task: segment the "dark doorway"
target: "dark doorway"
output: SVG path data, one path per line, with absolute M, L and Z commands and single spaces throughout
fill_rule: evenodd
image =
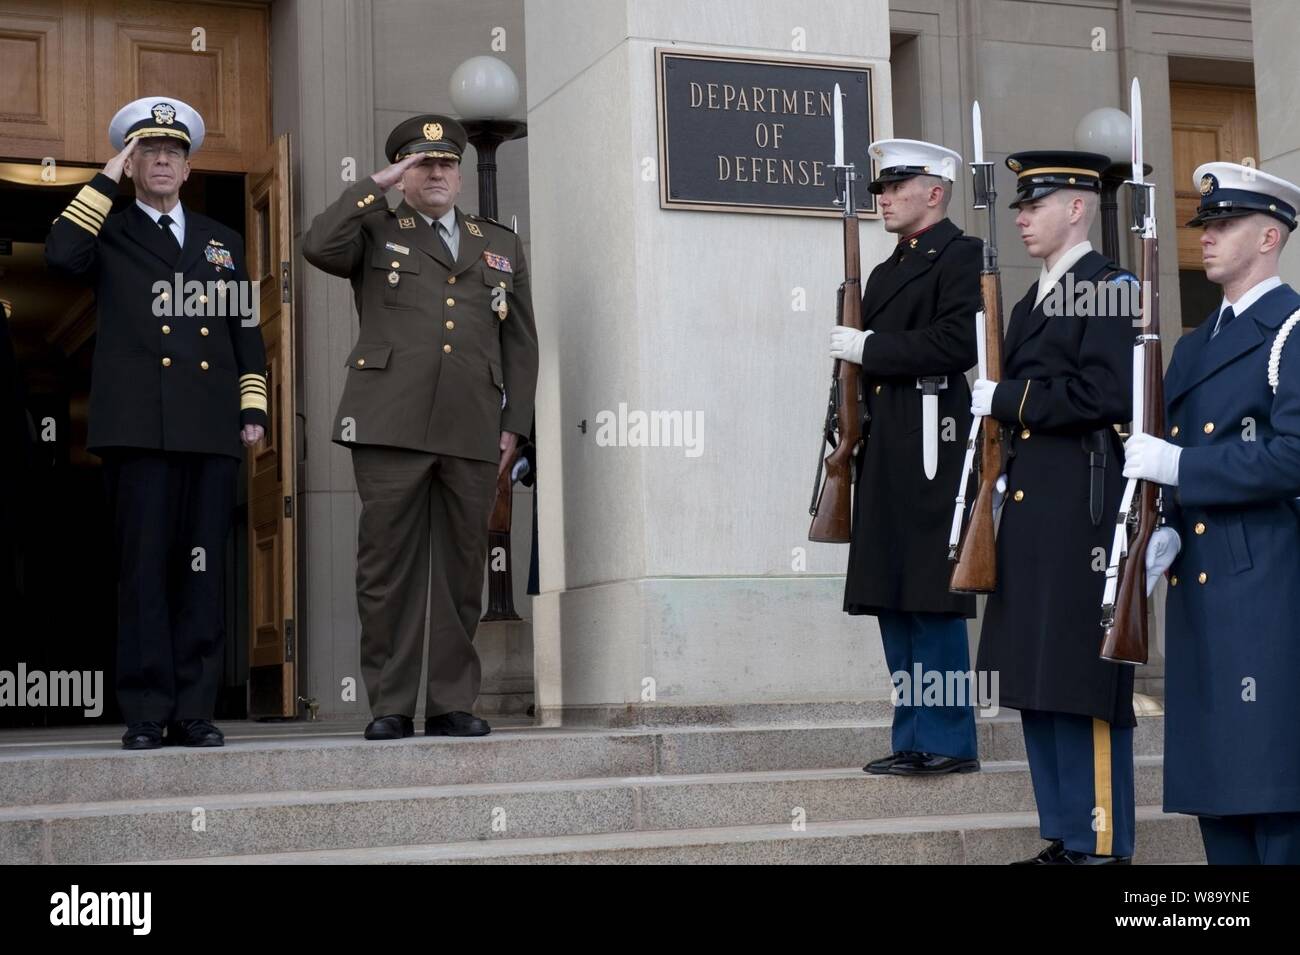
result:
M 111 532 L 99 458 L 86 450 L 88 405 L 96 324 L 93 289 L 49 272 L 44 265 L 44 242 L 51 223 L 95 170 L 60 169 L 66 184 L 39 184 L 39 168 L 28 162 L 0 162 L 0 297 L 5 303 L 0 339 L 0 393 L 4 466 L 0 470 L 0 594 L 4 611 L 0 631 L 0 670 L 16 676 L 20 663 L 27 672 L 98 671 L 102 674 L 102 715 L 91 718 L 81 709 L 0 705 L 0 727 L 29 727 L 121 722 L 115 695 L 116 595 Z M 217 719 L 240 719 L 246 715 L 247 651 L 247 519 L 244 498 L 246 482 L 241 477 L 239 510 L 226 554 L 226 666 Z M 205 214 L 244 234 L 245 176 L 194 172 L 181 191 L 185 209 Z M 114 211 L 134 202 L 130 182 L 124 180 Z

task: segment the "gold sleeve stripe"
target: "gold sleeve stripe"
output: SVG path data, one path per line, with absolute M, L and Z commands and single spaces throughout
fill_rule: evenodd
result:
M 258 410 L 266 413 L 268 409 L 268 394 L 266 378 L 262 375 L 255 373 L 249 373 L 241 376 L 239 382 L 241 399 L 240 410 Z
M 101 226 L 90 222 L 70 207 L 61 212 L 61 217 L 65 218 L 89 232 L 93 236 L 97 236 Z
M 99 211 L 104 217 L 111 211 L 112 203 L 111 199 L 89 185 L 85 185 L 75 198 L 90 207 Z
M 102 227 L 105 220 L 105 216 L 97 210 L 85 204 L 75 197 L 68 207 L 74 209 L 80 213 L 89 221 L 96 222 Z
M 1093 718 L 1094 793 L 1097 821 L 1101 823 L 1099 827 L 1095 825 L 1096 833 L 1095 855 L 1111 855 L 1113 851 L 1113 840 L 1114 832 L 1111 728 L 1109 723 Z

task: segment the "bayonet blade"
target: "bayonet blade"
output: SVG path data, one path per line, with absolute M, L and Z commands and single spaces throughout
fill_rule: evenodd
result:
M 1143 144 L 1142 131 L 1142 109 L 1140 85 L 1138 78 L 1134 77 L 1131 85 L 1130 108 L 1132 139 L 1132 181 L 1141 184 L 1144 180 Z
M 984 154 L 982 130 L 982 120 L 980 106 L 977 100 L 972 105 L 972 123 L 974 147 L 974 163 L 979 164 L 984 163 Z
M 840 87 L 837 82 L 834 87 L 833 100 L 834 146 L 834 166 L 839 167 L 844 166 L 844 133 L 842 104 L 841 100 L 842 96 Z

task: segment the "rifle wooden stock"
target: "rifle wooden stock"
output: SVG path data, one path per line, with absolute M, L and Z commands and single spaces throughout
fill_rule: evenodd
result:
M 1159 486 L 1149 481 L 1141 481 L 1133 505 L 1136 516 L 1136 530 L 1121 561 L 1120 574 L 1113 619 L 1106 627 L 1100 653 L 1103 659 L 1126 664 L 1145 664 L 1148 659 L 1148 605 L 1146 585 L 1146 553 L 1150 538 L 1160 521 Z M 1158 242 L 1154 235 L 1143 239 L 1142 298 L 1144 347 L 1142 426 L 1143 433 L 1161 437 L 1165 434 L 1165 403 L 1163 387 L 1163 365 L 1160 338 L 1158 283 Z
M 834 448 L 824 461 L 825 475 L 821 490 L 814 505 L 809 540 L 816 542 L 845 543 L 850 541 L 852 518 L 853 464 L 863 442 L 860 365 L 851 362 L 836 360 L 832 376 L 836 384 L 833 428 L 837 436 Z M 862 331 L 859 235 L 859 219 L 850 213 L 844 217 L 844 280 L 839 324 Z
M 481 619 L 485 621 L 510 620 L 520 620 L 513 603 L 512 561 L 510 535 L 512 519 L 512 495 L 513 485 L 511 474 L 519 455 L 517 450 L 498 479 L 495 500 L 488 524 L 489 532 L 488 567 L 489 600 L 487 611 Z M 499 571 L 493 570 L 494 554 L 503 553 L 504 567 Z
M 980 471 L 979 487 L 960 544 L 950 580 L 950 591 L 965 593 L 991 593 L 997 588 L 996 545 L 993 506 L 997 479 L 1002 471 L 1004 453 L 1001 424 L 991 414 L 985 416 L 981 426 Z M 1001 381 L 1003 374 L 1003 341 L 1001 307 L 1000 274 L 996 271 L 984 271 L 981 276 L 981 290 L 985 315 L 986 371 L 990 381 Z

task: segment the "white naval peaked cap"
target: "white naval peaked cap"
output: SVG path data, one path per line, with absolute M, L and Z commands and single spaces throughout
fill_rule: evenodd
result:
M 146 96 L 131 102 L 118 111 L 110 123 L 109 140 L 114 149 L 120 150 L 130 141 L 138 138 L 164 136 L 181 140 L 186 144 L 190 153 L 196 152 L 205 138 L 205 124 L 200 114 L 186 103 L 173 97 L 161 96 Z
M 930 175 L 940 177 L 951 182 L 956 180 L 962 157 L 957 152 L 937 144 L 909 139 L 888 139 L 875 141 L 869 145 L 869 154 L 879 167 L 879 175 L 867 186 L 870 192 L 880 194 L 885 183 L 902 180 L 917 175 Z
M 1201 196 L 1196 216 L 1186 224 L 1197 227 L 1215 219 L 1237 217 L 1258 213 L 1272 216 L 1294 230 L 1297 224 L 1297 213 L 1300 209 L 1300 188 L 1291 182 L 1249 166 L 1225 162 L 1211 162 L 1200 165 L 1193 174 L 1193 184 Z

